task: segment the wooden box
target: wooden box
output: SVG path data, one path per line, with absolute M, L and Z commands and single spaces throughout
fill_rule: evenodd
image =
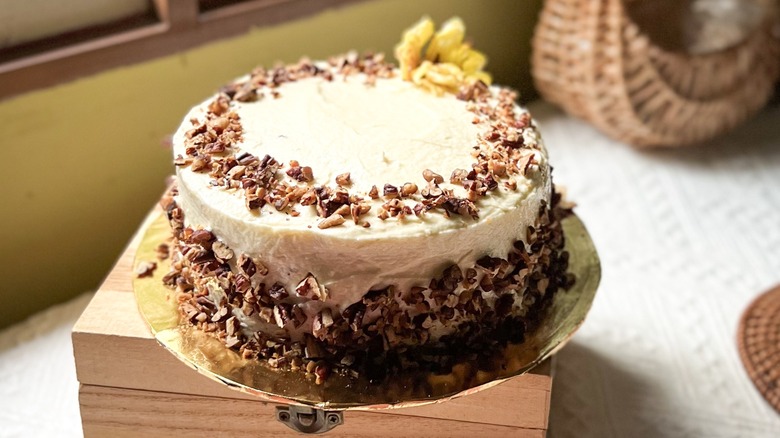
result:
M 132 289 L 134 251 L 146 226 L 159 210 L 155 210 L 140 228 L 74 327 L 72 337 L 78 378 L 80 385 L 79 397 L 84 435 L 88 437 L 188 437 L 192 436 L 229 437 L 266 437 L 293 436 L 297 434 L 276 419 L 274 405 L 231 389 L 204 376 L 182 363 L 156 342 L 138 311 Z M 532 372 L 478 393 L 439 404 L 383 411 L 348 411 L 344 413 L 344 423 L 327 433 L 333 436 L 411 437 L 468 437 L 479 436 L 544 437 L 547 429 L 553 366 L 547 361 Z

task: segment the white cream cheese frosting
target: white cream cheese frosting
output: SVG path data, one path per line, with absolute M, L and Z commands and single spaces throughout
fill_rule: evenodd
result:
M 335 187 L 335 176 L 349 171 L 351 178 L 350 192 L 358 192 L 372 207 L 365 217 L 370 229 L 348 221 L 342 225 L 320 230 L 315 206 L 297 206 L 298 217 L 277 210 L 270 204 L 255 212 L 247 209 L 240 189 L 228 190 L 210 185 L 211 176 L 183 167 L 177 168 L 178 190 L 177 202 L 184 213 L 186 226 L 209 229 L 236 253 L 258 258 L 269 268 L 266 284 L 282 283 L 310 317 L 326 307 L 340 311 L 359 300 L 367 292 L 392 285 L 402 291 L 414 286 L 424 287 L 445 268 L 455 263 L 465 269 L 484 256 L 505 258 L 516 240 L 525 240 L 527 229 L 537 220 L 541 206 L 550 202 L 551 178 L 545 150 L 533 126 L 523 130 L 523 139 L 535 163 L 528 171 L 514 175 L 516 189 L 502 185 L 475 201 L 479 218 L 433 212 L 419 217 L 410 215 L 382 220 L 375 215 L 385 200 L 372 200 L 366 195 L 374 185 L 381 191 L 386 183 L 399 187 L 408 181 L 423 186 L 422 170 L 429 169 L 445 177 L 441 187 L 453 190 L 456 196 L 466 197 L 463 186 L 448 183 L 453 169 L 471 169 L 479 136 L 491 127 L 478 121 L 466 102 L 452 95 L 434 96 L 399 78 L 382 79 L 369 86 L 362 75 L 357 74 L 328 81 L 318 76 L 283 84 L 278 88 L 279 98 L 268 96 L 255 102 L 233 102 L 232 107 L 240 117 L 244 138 L 236 145 L 238 153 L 247 152 L 259 157 L 270 155 L 285 166 L 293 159 L 313 169 L 314 185 Z M 315 301 L 295 297 L 295 286 L 310 273 L 328 290 L 328 299 Z M 204 119 L 210 100 L 192 109 L 173 138 L 174 156 L 185 154 L 186 133 L 191 127 L 190 119 Z M 311 318 L 301 330 L 310 330 Z M 526 112 L 516 106 L 517 115 Z M 401 200 L 412 207 L 412 200 Z

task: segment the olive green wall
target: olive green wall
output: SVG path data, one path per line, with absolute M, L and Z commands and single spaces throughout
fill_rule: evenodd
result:
M 489 55 L 488 71 L 493 73 L 497 82 L 512 85 L 530 97 L 531 90 L 528 64 L 530 37 L 542 0 L 441 1 L 373 0 L 282 25 L 254 30 L 243 36 L 130 67 L 113 70 L 63 85 L 0 102 L 0 147 L 3 155 L 0 183 L 0 327 L 17 321 L 36 311 L 97 287 L 142 219 L 164 189 L 164 178 L 172 172 L 170 152 L 164 144 L 166 136 L 174 131 L 188 108 L 214 91 L 221 84 L 260 64 L 297 60 L 302 54 L 317 59 L 352 49 L 391 52 L 402 30 L 427 13 L 439 23 L 454 14 L 463 17 L 474 44 Z

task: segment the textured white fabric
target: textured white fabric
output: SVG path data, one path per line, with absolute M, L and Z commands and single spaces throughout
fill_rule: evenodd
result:
M 46 310 L 21 323 L 0 332 L 0 437 L 6 438 L 25 437 L 78 437 L 82 435 L 78 401 L 78 388 L 70 334 L 73 325 L 91 297 L 91 293 L 82 295 L 66 303 Z
M 560 352 L 554 383 L 549 436 L 554 438 L 621 437 L 780 437 L 780 417 L 764 402 L 744 373 L 734 343 L 739 315 L 752 298 L 780 281 L 780 108 L 770 109 L 741 129 L 702 148 L 643 153 L 611 141 L 583 122 L 570 118 L 543 102 L 530 107 L 541 126 L 555 169 L 556 182 L 566 185 L 594 239 L 602 260 L 603 280 L 589 318 L 570 344 Z M 0 333 L 0 437 L 81 436 L 74 365 L 69 330 L 89 298 L 85 295 Z
M 543 103 L 531 106 L 532 115 L 539 120 L 554 168 L 555 181 L 568 187 L 570 198 L 578 203 L 577 212 L 591 232 L 602 261 L 603 279 L 589 318 L 570 344 L 560 352 L 553 390 L 550 425 L 550 437 L 780 437 L 780 416 L 765 403 L 744 372 L 736 348 L 735 338 L 740 314 L 753 298 L 780 281 L 780 108 L 770 109 L 742 128 L 703 147 L 682 150 L 638 151 L 610 140 L 582 121 L 574 119 Z

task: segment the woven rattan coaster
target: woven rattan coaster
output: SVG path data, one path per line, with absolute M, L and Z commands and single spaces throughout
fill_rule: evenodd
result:
M 737 342 L 740 356 L 749 376 L 758 390 L 775 410 L 780 411 L 780 284 L 760 296 L 750 304 L 741 317 L 737 337 Z

